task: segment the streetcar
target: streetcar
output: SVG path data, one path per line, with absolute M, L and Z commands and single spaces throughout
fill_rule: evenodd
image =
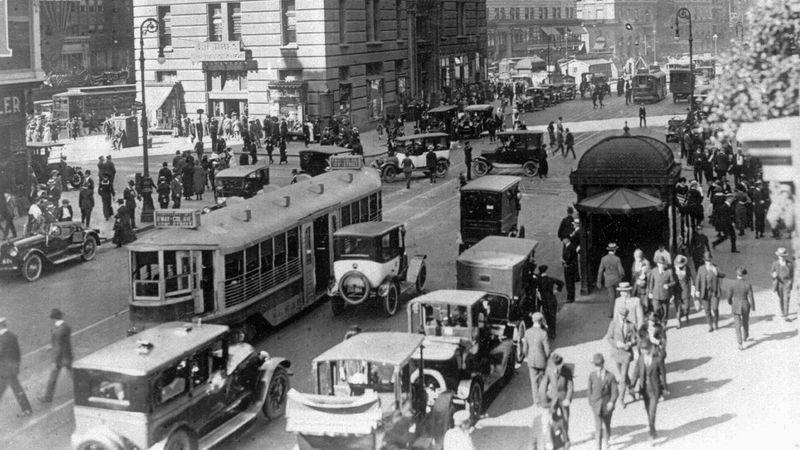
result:
M 633 95 L 633 99 L 635 103 L 646 102 L 650 102 L 654 103 L 663 100 L 666 96 L 666 73 L 659 71 L 657 72 L 641 73 L 634 75 L 632 79 Z
M 246 199 L 204 214 L 190 210 L 157 210 L 155 220 L 157 229 L 141 236 L 129 246 L 129 309 L 132 334 L 159 323 L 176 320 L 187 321 L 197 320 L 230 325 L 246 340 L 251 341 L 265 325 L 275 326 L 288 320 L 326 295 L 329 280 L 333 273 L 333 234 L 337 229 L 356 223 L 381 221 L 382 217 L 381 178 L 376 170 L 364 167 L 360 157 L 340 156 L 343 162 L 331 160 L 331 170 L 316 177 Z

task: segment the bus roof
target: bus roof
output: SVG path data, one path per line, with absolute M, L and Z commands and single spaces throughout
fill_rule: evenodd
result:
M 229 328 L 223 325 L 205 324 L 200 325 L 181 322 L 168 322 L 153 327 L 113 343 L 81 359 L 73 364 L 73 368 L 99 370 L 126 374 L 134 376 L 144 376 L 167 364 L 173 363 L 183 355 L 197 349 L 207 343 L 226 333 Z M 146 342 L 153 346 L 147 353 L 139 353 L 140 342 Z
M 392 365 L 400 365 L 409 360 L 422 344 L 424 335 L 401 332 L 362 332 L 334 346 L 312 360 L 314 364 L 327 361 L 353 360 L 366 361 Z
M 394 222 L 383 221 L 379 222 L 364 222 L 350 225 L 343 227 L 335 232 L 333 236 L 378 236 L 402 225 L 400 222 Z
M 475 179 L 460 189 L 463 191 L 492 191 L 501 192 L 520 182 L 521 178 L 516 176 L 502 175 L 488 175 Z
M 234 166 L 225 169 L 219 172 L 215 176 L 215 178 L 234 177 L 242 177 L 247 175 L 255 171 L 266 168 L 268 167 L 266 162 L 258 162 L 257 164 L 253 165 Z
M 494 109 L 493 105 L 487 104 L 478 104 L 474 105 L 465 106 L 463 110 L 466 112 L 481 111 L 491 111 Z
M 538 241 L 529 239 L 514 238 L 502 236 L 487 236 L 479 242 L 462 253 L 457 259 L 457 263 L 462 264 L 487 266 L 496 267 L 511 267 L 525 260 L 531 252 L 535 250 L 538 245 Z
M 428 133 L 405 135 L 394 139 L 397 141 L 403 142 L 412 140 L 430 138 L 435 137 L 446 137 L 450 136 L 446 133 L 440 132 L 434 132 Z
M 140 235 L 137 240 L 128 246 L 132 251 L 151 251 L 168 248 L 175 249 L 198 248 L 245 248 L 260 240 L 267 235 L 296 226 L 301 221 L 317 212 L 348 202 L 380 190 L 381 182 L 379 173 L 370 167 L 359 170 L 336 170 L 268 192 L 241 201 L 201 216 L 201 225 L 196 229 L 163 228 Z M 246 209 L 251 210 L 251 221 L 245 221 Z

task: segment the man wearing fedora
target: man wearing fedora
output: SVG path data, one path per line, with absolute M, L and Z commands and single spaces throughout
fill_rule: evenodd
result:
M 539 312 L 534 312 L 531 316 L 532 322 L 532 326 L 525 334 L 524 338 L 527 349 L 526 354 L 526 360 L 528 365 L 532 396 L 535 403 L 537 400 L 537 394 L 540 381 L 545 371 L 551 351 L 547 332 L 543 329 L 544 315 Z
M 71 343 L 71 328 L 63 321 L 63 312 L 55 307 L 51 312 L 49 317 L 54 321 L 54 326 L 51 332 L 51 346 L 53 366 L 50 375 L 44 396 L 39 399 L 42 403 L 48 403 L 52 402 L 58 376 L 63 367 L 72 377 L 72 367 L 73 355 Z
M 642 340 L 639 347 L 640 351 L 640 355 L 636 363 L 633 373 L 633 377 L 631 381 L 634 386 L 638 385 L 638 390 L 642 397 L 648 417 L 649 433 L 651 441 L 656 440 L 656 414 L 658 401 L 662 394 L 666 396 L 669 395 L 666 379 L 665 366 L 662 361 L 663 356 L 659 350 L 648 340 Z
M 624 268 L 619 257 L 615 254 L 618 248 L 615 243 L 609 243 L 607 247 L 607 254 L 601 258 L 598 270 L 596 285 L 599 288 L 605 287 L 607 291 L 609 299 L 608 317 L 613 319 L 613 309 L 616 296 L 616 291 L 617 285 L 623 280 L 625 273 Z
M 566 442 L 569 442 L 568 433 L 569 428 L 570 406 L 574 392 L 573 374 L 572 365 L 564 364 L 563 358 L 555 352 L 550 355 L 550 365 L 546 370 L 545 375 L 541 380 L 539 392 L 541 397 L 540 404 L 549 408 L 550 411 L 554 411 L 560 406 L 563 414 L 564 424 L 564 428 L 567 435 L 563 437 Z
M 789 254 L 786 248 L 781 247 L 776 251 L 777 261 L 773 262 L 771 269 L 771 276 L 773 280 L 773 291 L 777 293 L 782 317 L 785 321 L 789 321 L 788 317 L 790 306 L 790 297 L 793 284 L 794 270 L 792 261 L 789 258 Z
M 31 416 L 32 410 L 29 401 L 17 377 L 18 377 L 21 360 L 21 354 L 17 337 L 16 335 L 8 330 L 6 318 L 0 317 L 0 399 L 8 386 L 10 386 L 22 411 L 17 417 Z
M 744 350 L 743 341 L 749 340 L 749 315 L 751 311 L 755 312 L 755 305 L 752 285 L 743 277 L 747 274 L 747 270 L 740 265 L 736 270 L 737 279 L 733 284 L 728 293 L 728 300 L 734 319 L 734 326 L 739 350 Z
M 681 328 L 683 320 L 688 322 L 689 318 L 690 306 L 692 299 L 692 294 L 694 279 L 691 269 L 688 265 L 688 258 L 683 255 L 676 255 L 674 262 L 674 276 L 675 282 L 673 294 L 673 302 L 676 312 L 677 328 Z
M 628 319 L 629 313 L 628 309 L 624 307 L 620 307 L 617 316 L 610 323 L 605 338 L 611 347 L 611 357 L 615 362 L 619 374 L 621 387 L 620 398 L 623 408 L 626 406 L 624 396 L 629 385 L 628 378 L 628 369 L 630 364 L 633 359 L 633 350 L 636 344 L 638 335 L 637 334 L 635 325 Z
M 540 265 L 538 269 L 539 273 L 537 287 L 542 301 L 541 310 L 544 316 L 547 327 L 548 338 L 554 340 L 556 336 L 556 318 L 558 307 L 558 301 L 555 294 L 554 289 L 557 289 L 560 293 L 564 287 L 564 282 L 549 276 L 547 272 L 549 266 L 545 265 Z
M 733 194 L 727 194 L 723 203 L 718 208 L 716 215 L 716 226 L 721 234 L 712 244 L 712 249 L 714 249 L 721 243 L 728 239 L 731 241 L 731 253 L 738 253 L 736 246 L 735 215 L 735 210 L 733 205 L 735 197 Z
M 615 300 L 614 310 L 619 314 L 619 311 L 625 307 L 628 311 L 628 319 L 634 324 L 637 329 L 644 323 L 644 310 L 642 304 L 642 299 L 633 295 L 633 286 L 627 282 L 620 282 L 617 288 L 618 296 Z
M 596 449 L 600 450 L 604 446 L 607 450 L 610 446 L 611 420 L 615 405 L 615 403 L 619 395 L 617 381 L 604 367 L 604 359 L 602 354 L 598 353 L 593 356 L 592 362 L 596 369 L 590 373 L 587 388 L 587 396 L 589 404 L 591 408 L 595 424 L 595 435 Z
M 666 322 L 668 318 L 669 303 L 672 295 L 672 291 L 675 285 L 674 275 L 671 269 L 668 267 L 670 263 L 666 256 L 662 254 L 656 254 L 655 259 L 656 267 L 652 268 L 648 280 L 647 290 L 648 302 L 648 312 L 656 310 L 660 311 L 660 317 Z
M 702 302 L 710 333 L 718 328 L 719 314 L 718 302 L 719 303 L 721 280 L 724 276 L 716 265 L 712 263 L 712 256 L 708 251 L 704 255 L 704 265 L 698 269 L 695 281 L 695 296 Z
M 563 245 L 561 262 L 563 267 L 567 296 L 566 302 L 571 303 L 575 301 L 575 284 L 578 280 L 578 247 L 577 243 L 573 242 L 570 237 L 565 237 L 562 241 Z
M 711 252 L 710 244 L 707 236 L 703 233 L 703 229 L 701 225 L 697 225 L 690 239 L 689 245 L 690 249 L 689 249 L 694 266 L 696 272 L 703 264 L 703 255 L 707 252 Z

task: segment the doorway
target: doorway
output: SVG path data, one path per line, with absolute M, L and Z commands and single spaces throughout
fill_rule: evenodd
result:
M 214 116 L 229 115 L 235 114 L 241 116 L 247 109 L 247 100 L 241 100 L 235 99 L 233 100 L 211 100 L 210 111 L 212 111 Z
M 326 290 L 329 279 L 331 275 L 331 265 L 329 223 L 328 213 L 314 220 L 313 228 L 314 232 L 313 241 L 315 261 L 316 291 L 318 293 Z

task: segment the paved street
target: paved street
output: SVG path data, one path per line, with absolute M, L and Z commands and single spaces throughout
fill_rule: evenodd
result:
M 754 240 L 752 234 L 742 239 L 739 255 L 730 254 L 726 243 L 714 255 L 719 266 L 732 277 L 735 265 L 746 264 L 756 289 L 757 310 L 751 324 L 752 341 L 744 353 L 737 350 L 728 306 L 722 305 L 721 330 L 709 335 L 700 314 L 694 313 L 691 327 L 669 331 L 668 379 L 671 396 L 659 406 L 659 446 L 666 449 L 797 448 L 799 435 L 790 425 L 800 413 L 800 386 L 795 375 L 800 359 L 797 349 L 797 320 L 790 323 L 774 320 L 778 303 L 769 289 L 768 267 L 777 246 L 788 246 L 788 241 Z M 31 400 L 41 395 L 45 377 L 50 324 L 45 315 L 53 306 L 63 309 L 72 328 L 76 357 L 83 356 L 123 336 L 127 327 L 127 252 L 106 246 L 94 261 L 50 268 L 37 283 L 27 283 L 15 276 L 0 277 L 0 315 L 8 316 L 10 328 L 19 335 L 24 357 L 21 378 Z M 453 165 L 446 179 L 433 186 L 419 176 L 408 191 L 400 182 L 384 186 L 384 218 L 408 223 L 408 252 L 428 254 L 428 289 L 451 288 L 455 283 L 456 234 L 458 229 L 457 173 L 464 170 L 463 154 L 457 150 L 450 155 Z M 388 319 L 371 307 L 352 308 L 334 319 L 327 303 L 322 303 L 286 326 L 270 331 L 257 347 L 292 360 L 294 388 L 311 391 L 310 359 L 340 340 L 349 326 L 356 323 L 368 330 L 405 330 L 405 312 Z M 592 294 L 560 309 L 556 347 L 567 362 L 575 364 L 576 374 L 570 433 L 576 449 L 592 449 L 593 424 L 586 398 L 586 385 L 592 353 L 609 350 L 602 338 L 607 326 L 604 297 Z M 521 220 L 529 238 L 540 240 L 536 261 L 557 268 L 561 250 L 554 233 L 566 206 L 576 201 L 567 177 L 577 162 L 559 156 L 550 158 L 550 177 L 525 180 Z M 50 409 L 34 401 L 34 416 L 25 420 L 14 417 L 18 409 L 10 392 L 3 396 L 0 417 L 0 447 L 67 449 L 72 428 L 72 391 L 62 383 Z M 480 449 L 527 448 L 531 399 L 526 369 L 522 366 L 510 385 L 500 392 L 472 435 Z M 601 116 L 591 108 L 591 101 L 578 99 L 541 112 L 525 114 L 528 125 L 541 125 L 562 115 L 567 124 L 575 123 L 577 156 L 604 137 L 621 133 L 623 121 L 637 116 L 635 107 L 624 107 L 624 99 L 613 96 Z M 296 439 L 284 431 L 284 420 L 268 424 L 260 419 L 254 426 L 225 442 L 220 448 L 255 449 L 290 449 Z M 648 447 L 647 422 L 641 401 L 615 413 L 613 425 L 613 449 Z M 640 130 L 630 121 L 633 134 L 643 133 L 663 139 L 663 119 L 686 108 L 666 101 L 649 107 L 650 129 Z M 138 170 L 140 162 L 133 150 L 117 159 L 117 170 L 126 175 Z M 298 161 L 294 158 L 289 166 L 271 167 L 273 184 L 285 185 Z M 150 170 L 174 154 L 174 144 L 166 141 L 155 148 Z M 88 145 L 69 162 L 96 161 L 98 149 Z M 363 133 L 368 155 L 381 151 L 371 133 Z M 473 142 L 474 154 L 489 148 L 488 140 Z M 550 273 L 561 278 L 560 268 Z M 293 143 L 294 152 L 302 145 Z

